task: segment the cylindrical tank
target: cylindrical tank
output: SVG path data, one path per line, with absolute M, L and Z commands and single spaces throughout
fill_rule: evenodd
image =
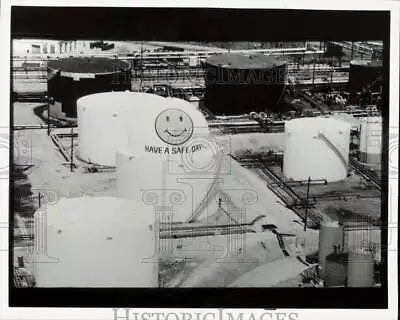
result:
M 166 99 L 156 95 L 143 93 L 129 92 L 106 92 L 85 96 L 77 100 L 78 116 L 78 128 L 79 132 L 78 141 L 78 156 L 83 160 L 87 162 L 108 166 L 115 166 L 115 155 L 118 145 L 123 144 L 128 138 L 129 128 L 132 126 L 138 128 L 138 134 L 142 139 L 147 130 L 154 128 L 154 123 L 149 123 L 142 121 L 149 109 L 161 110 L 159 109 L 165 105 Z
M 359 60 L 354 60 L 350 62 L 349 81 L 349 90 L 355 92 L 359 92 L 363 90 L 363 88 L 367 89 L 369 85 L 373 91 L 377 85 L 380 84 L 378 79 L 383 73 L 383 65 L 381 61 Z
M 326 118 L 304 118 L 300 119 L 291 120 L 285 123 L 285 144 L 283 164 L 283 172 L 286 177 L 295 180 L 307 180 L 309 176 L 312 179 L 325 179 L 329 182 L 342 180 L 346 178 L 348 171 L 348 162 L 350 138 L 350 124 L 341 120 Z
M 59 104 L 67 117 L 77 117 L 77 107 L 76 102 L 78 98 L 86 95 L 101 92 L 112 91 L 131 90 L 131 68 L 129 64 L 121 60 L 105 58 L 90 58 L 72 57 L 48 61 L 48 96 L 54 98 L 54 104 Z
M 158 263 L 157 256 L 158 234 L 158 225 L 153 208 L 135 201 L 108 197 L 83 197 L 81 198 L 61 198 L 55 205 L 47 205 L 46 212 L 35 212 L 35 248 L 32 259 L 35 278 L 38 287 L 158 287 Z
M 365 249 L 358 248 L 350 251 L 348 261 L 348 270 L 347 287 L 370 287 L 373 285 L 374 269 L 374 261 L 372 253 Z
M 141 114 L 141 126 L 131 126 L 127 145 L 118 149 L 116 161 L 117 196 L 127 198 L 136 199 L 162 207 L 168 206 L 173 211 L 174 221 L 187 221 L 194 217 L 198 217 L 206 208 L 217 186 L 218 175 L 220 168 L 221 153 L 215 141 L 210 137 L 207 123 L 203 115 L 196 108 L 186 101 L 173 99 L 165 99 L 167 103 L 162 110 L 157 110 L 148 108 L 148 112 Z
M 332 253 L 326 257 L 325 269 L 324 274 L 324 285 L 327 287 L 346 286 L 347 270 L 347 254 L 341 253 Z
M 228 54 L 218 54 L 207 59 L 204 66 L 206 71 L 205 76 L 206 85 L 205 100 L 205 106 L 217 115 L 234 115 L 248 113 L 252 111 L 259 112 L 269 110 L 277 111 L 283 99 L 286 79 L 286 63 L 269 56 L 258 54 L 259 55 Z
M 336 221 L 323 221 L 320 226 L 319 237 L 319 243 L 318 260 L 322 270 L 321 275 L 324 275 L 326 260 L 326 258 L 329 254 L 334 253 L 334 246 L 340 246 L 340 248 L 343 248 L 343 227 Z
M 361 120 L 361 124 L 360 141 L 360 160 L 365 163 L 370 164 L 381 164 L 382 138 L 382 117 L 368 117 Z

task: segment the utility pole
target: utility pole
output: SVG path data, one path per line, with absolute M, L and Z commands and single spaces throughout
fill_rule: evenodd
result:
M 351 44 L 351 60 L 353 60 L 354 48 L 354 41 L 352 41 Z
M 140 65 L 141 70 L 140 79 L 140 84 L 139 91 L 142 92 L 143 76 L 143 42 L 141 42 L 140 57 L 140 62 L 141 60 Z
M 47 134 L 49 137 L 50 133 L 50 105 L 49 98 L 47 95 L 45 98 L 47 102 Z
M 315 64 L 316 62 L 314 58 L 313 61 L 313 66 L 312 81 L 312 85 L 314 85 L 315 77 Z
M 72 173 L 73 171 L 73 164 L 74 166 L 73 161 L 73 133 L 74 135 L 73 131 L 73 127 L 71 127 L 71 150 L 70 169 Z
M 305 214 L 304 231 L 308 230 L 307 229 L 308 215 L 309 199 L 309 191 L 311 179 L 309 176 L 308 179 L 307 192 L 306 199 L 306 203 Z

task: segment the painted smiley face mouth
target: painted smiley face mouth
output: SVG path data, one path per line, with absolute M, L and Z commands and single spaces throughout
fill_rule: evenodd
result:
M 180 132 L 181 133 L 174 134 L 169 131 L 169 129 L 164 130 L 164 132 L 168 133 L 170 136 L 175 137 L 173 138 L 179 137 L 184 134 L 187 130 L 187 128 L 185 128 L 185 129 Z

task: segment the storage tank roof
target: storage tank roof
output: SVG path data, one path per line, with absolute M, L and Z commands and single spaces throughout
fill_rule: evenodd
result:
M 338 120 L 342 120 L 349 123 L 353 127 L 359 127 L 361 124 L 361 120 L 351 115 L 344 113 L 340 113 L 342 114 L 335 114 L 333 117 L 333 118 Z
M 360 119 L 360 122 L 363 123 L 382 123 L 382 117 L 376 116 L 374 117 L 364 117 Z
M 382 61 L 378 61 L 374 60 L 373 61 L 369 60 L 353 60 L 349 63 L 352 65 L 360 66 L 371 67 L 381 67 L 383 66 Z
M 144 106 L 140 103 L 160 101 L 159 105 L 160 104 L 167 99 L 158 95 L 146 93 L 126 91 L 122 91 L 114 92 L 104 92 L 93 94 L 87 95 L 80 98 L 77 101 L 78 104 L 82 104 L 86 106 L 96 106 L 97 108 L 102 107 L 109 108 L 111 112 L 114 109 L 110 106 L 117 106 L 121 109 L 125 106 L 135 108 L 135 106 L 139 107 L 139 108 Z
M 195 108 L 192 104 L 185 100 L 174 98 L 165 98 L 159 95 L 139 92 L 124 91 L 120 91 L 116 92 L 105 92 L 88 95 L 78 99 L 77 103 L 82 106 L 104 110 L 108 110 L 111 115 L 116 110 L 137 110 L 137 119 L 141 119 L 143 121 L 149 117 L 155 120 L 155 118 L 162 110 L 169 109 L 180 109 L 188 113 L 193 120 L 196 126 L 205 127 L 209 128 L 203 114 Z
M 280 66 L 284 65 L 285 63 L 273 57 L 260 54 L 255 55 L 251 55 L 235 54 L 227 53 L 225 54 L 220 54 L 212 56 L 206 60 L 206 63 L 212 65 L 232 69 L 268 69 L 273 67 Z
M 295 119 L 285 122 L 285 127 L 289 128 L 293 130 L 311 131 L 315 131 L 317 129 L 324 129 L 331 130 L 329 129 L 349 128 L 351 125 L 347 122 L 342 120 L 331 118 L 298 118 L 300 119 Z
M 65 72 L 78 73 L 107 73 L 119 71 L 121 69 L 126 70 L 129 65 L 128 63 L 118 59 L 112 59 L 100 57 L 71 57 L 69 58 L 64 58 L 56 60 L 51 60 L 47 63 L 49 68 L 54 69 L 61 70 Z

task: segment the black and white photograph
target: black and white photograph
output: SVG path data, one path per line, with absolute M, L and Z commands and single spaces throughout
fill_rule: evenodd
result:
M 379 301 L 387 300 L 387 235 L 393 225 L 388 220 L 388 179 L 397 179 L 398 130 L 389 125 L 389 34 L 357 31 L 355 36 L 310 34 L 288 36 L 287 31 L 270 38 L 267 33 L 277 30 L 258 30 L 256 37 L 239 35 L 221 36 L 191 31 L 195 37 L 176 36 L 176 23 L 165 24 L 166 19 L 156 20 L 149 11 L 140 36 L 105 32 L 75 34 L 77 27 L 52 30 L 52 23 L 38 22 L 40 32 L 14 32 L 11 24 L 10 61 L 10 151 L 9 276 L 10 294 L 44 292 L 35 290 L 73 290 L 102 290 L 135 289 L 153 289 L 156 293 L 182 289 L 181 295 L 212 289 L 235 292 L 235 300 L 252 300 L 244 290 L 288 290 L 288 295 L 319 295 L 333 289 L 360 299 L 359 290 L 374 290 Z M 162 31 L 144 37 L 155 28 L 153 24 Z M 111 24 L 119 24 L 115 15 L 110 15 Z M 198 21 L 196 8 L 190 17 Z M 21 23 L 27 13 L 14 20 Z M 101 24 L 100 17 L 91 24 Z

